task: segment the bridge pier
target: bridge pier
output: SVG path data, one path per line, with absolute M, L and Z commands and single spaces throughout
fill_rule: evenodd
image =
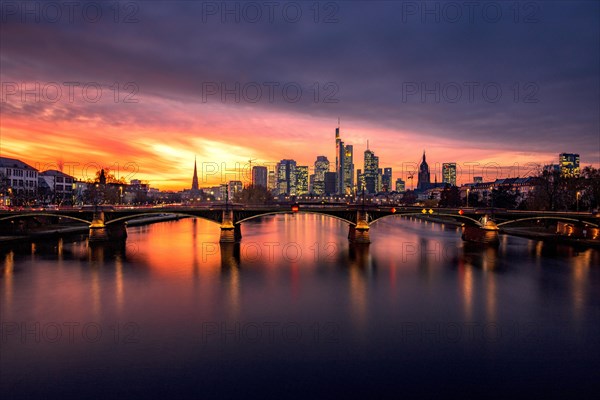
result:
M 462 232 L 461 238 L 466 241 L 486 244 L 497 245 L 499 242 L 499 229 L 495 222 L 490 219 L 488 215 L 486 215 L 480 219 L 481 226 L 464 226 Z
M 107 225 L 105 223 L 105 216 L 103 211 L 98 213 L 94 213 L 92 221 L 89 227 L 89 242 L 95 242 L 113 240 L 124 240 L 127 238 L 126 223 L 118 223 Z
M 370 242 L 369 226 L 367 220 L 367 213 L 364 211 L 357 211 L 357 221 L 356 225 L 349 225 L 349 231 L 348 238 L 350 242 L 355 243 L 365 244 L 369 244 Z
M 241 228 L 239 224 L 234 224 L 233 211 L 229 210 L 227 211 L 223 211 L 222 218 L 221 226 L 220 227 L 221 231 L 220 236 L 220 243 L 233 243 L 241 241 Z
M 108 234 L 105 223 L 104 224 L 105 219 L 104 212 L 100 211 L 93 214 L 92 222 L 89 227 L 89 241 L 91 242 L 104 241 L 108 240 Z

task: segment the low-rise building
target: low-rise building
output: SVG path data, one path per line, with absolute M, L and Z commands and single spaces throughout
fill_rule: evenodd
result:
M 47 204 L 69 203 L 73 202 L 74 185 L 75 179 L 69 175 L 57 170 L 49 170 L 38 173 L 38 188 L 40 200 Z
M 29 203 L 35 201 L 37 195 L 38 185 L 38 170 L 31 166 L 19 160 L 5 157 L 0 157 L 0 194 L 3 204 L 8 205 L 20 205 Z

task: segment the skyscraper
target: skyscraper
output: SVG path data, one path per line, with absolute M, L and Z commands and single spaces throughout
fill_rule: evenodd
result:
M 325 173 L 329 171 L 330 164 L 326 156 L 318 156 L 314 164 L 314 178 L 312 192 L 318 195 L 321 195 L 325 193 Z
M 430 174 L 429 167 L 426 161 L 425 150 L 423 153 L 422 161 L 419 167 L 418 177 L 418 181 L 417 190 L 427 190 L 431 185 L 430 178 Z
M 326 172 L 325 175 L 325 193 L 323 194 L 330 195 L 335 194 L 337 189 L 336 182 L 337 184 L 337 182 L 336 178 L 337 174 L 336 172 Z
M 377 156 L 371 150 L 367 148 L 364 153 L 364 173 L 363 171 L 366 192 L 372 194 L 377 193 L 378 189 L 379 178 L 379 160 Z
M 396 181 L 395 186 L 395 191 L 401 193 L 405 192 L 406 191 L 405 186 L 405 182 L 400 178 L 399 177 Z
M 283 195 L 296 196 L 296 160 L 285 159 L 280 161 L 277 165 L 277 195 Z
M 384 171 L 382 177 L 382 190 L 386 192 L 388 192 L 392 190 L 392 168 L 384 168 Z
M 357 193 L 362 193 L 363 190 L 367 191 L 366 190 L 365 182 L 365 178 L 364 174 L 361 169 L 357 169 L 357 189 L 356 187 Z
M 268 172 L 267 187 L 267 189 L 273 192 L 276 192 L 277 188 L 277 172 L 272 170 Z
M 353 193 L 354 181 L 353 147 L 352 145 L 345 145 L 343 141 L 341 141 L 340 134 L 339 120 L 335 135 L 336 141 L 336 158 L 337 194 L 344 195 Z
M 448 184 L 452 186 L 456 186 L 456 163 L 443 163 L 442 166 L 442 182 Z
M 303 195 L 308 193 L 308 166 L 296 166 L 296 195 Z
M 267 188 L 267 167 L 263 166 L 256 166 L 252 167 L 252 178 L 253 186 L 257 187 L 260 186 L 264 188 Z
M 566 177 L 578 177 L 580 174 L 580 158 L 579 154 L 564 153 L 559 154 L 559 158 L 560 174 Z

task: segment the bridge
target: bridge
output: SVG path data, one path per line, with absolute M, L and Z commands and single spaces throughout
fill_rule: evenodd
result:
M 418 207 L 388 207 L 351 204 L 331 205 L 309 204 L 275 204 L 260 206 L 218 205 L 213 207 L 199 206 L 117 208 L 104 206 L 88 209 L 35 210 L 11 211 L 0 211 L 0 225 L 12 221 L 38 217 L 44 217 L 77 221 L 89 225 L 90 240 L 102 240 L 126 238 L 126 221 L 142 217 L 168 214 L 184 217 L 199 218 L 218 224 L 220 228 L 220 241 L 224 243 L 238 242 L 242 239 L 241 226 L 244 222 L 269 215 L 303 213 L 325 215 L 348 224 L 348 240 L 357 243 L 370 243 L 369 228 L 378 221 L 389 216 L 413 216 L 440 221 L 445 220 L 459 223 L 473 231 L 497 232 L 511 224 L 544 221 L 561 221 L 597 229 L 600 225 L 600 214 L 592 215 L 588 213 L 574 213 L 480 209 L 437 208 L 433 209 Z

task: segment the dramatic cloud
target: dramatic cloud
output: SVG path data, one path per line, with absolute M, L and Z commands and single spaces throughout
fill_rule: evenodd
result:
M 600 42 L 600 4 L 596 2 L 409 2 L 319 2 L 258 2 L 120 2 L 117 14 L 114 3 L 78 2 L 71 15 L 64 3 L 2 2 L 0 45 L 0 78 L 2 82 L 1 154 L 41 163 L 52 162 L 59 158 L 104 164 L 131 162 L 139 164 L 139 176 L 167 189 L 187 187 L 194 154 L 203 162 L 226 163 L 228 170 L 253 157 L 267 163 L 290 157 L 309 165 L 322 153 L 334 161 L 333 130 L 341 116 L 343 139 L 355 145 L 355 165 L 362 168 L 362 154 L 368 138 L 382 165 L 395 168 L 395 177 L 404 176 L 426 148 L 430 162 L 491 163 L 507 166 L 554 162 L 560 152 L 580 152 L 583 164 L 600 164 Z

